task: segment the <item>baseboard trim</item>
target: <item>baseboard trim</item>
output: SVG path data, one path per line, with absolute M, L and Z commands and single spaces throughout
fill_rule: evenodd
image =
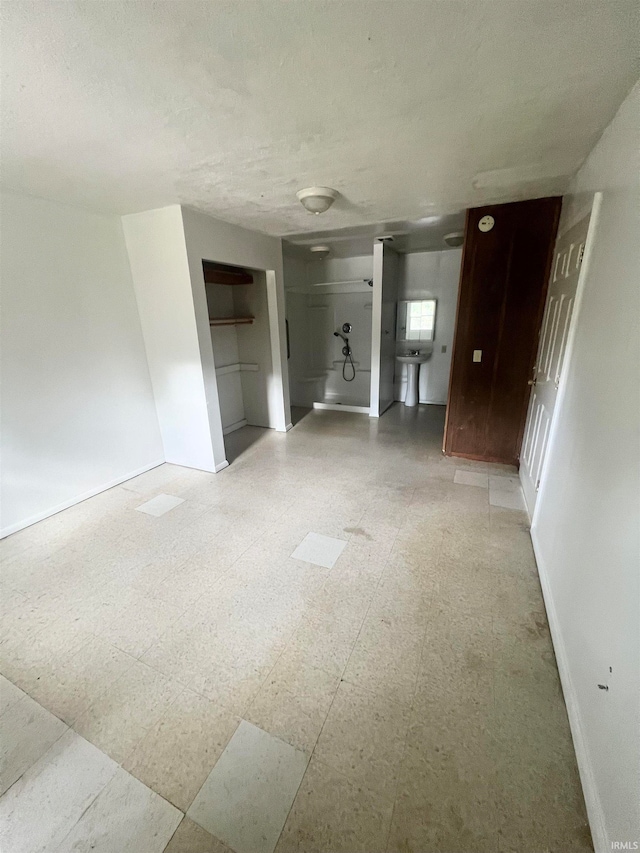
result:
M 133 478 L 165 463 L 166 460 L 162 459 L 137 469 L 72 499 L 56 506 L 44 512 L 40 513 L 25 520 L 0 530 L 0 539 L 4 538 L 67 509 L 109 489 L 119 485 Z
M 242 428 L 248 424 L 247 419 L 241 419 L 241 420 L 231 424 L 223 429 L 223 435 L 226 435 L 237 430 Z
M 333 403 L 313 402 L 313 409 L 336 411 L 340 411 L 354 413 L 369 414 L 370 410 L 369 407 Z
M 595 853 L 610 853 L 612 847 L 605 828 L 604 814 L 598 794 L 591 762 L 584 735 L 580 712 L 572 682 L 561 629 L 554 604 L 549 577 L 545 566 L 535 528 L 531 528 L 531 537 L 556 658 L 576 756 Z
M 225 461 L 215 466 L 215 473 L 217 473 L 221 471 L 228 467 L 230 463 L 226 460 Z
M 293 427 L 293 423 L 289 423 L 285 426 L 285 430 L 283 431 L 287 432 L 290 431 Z

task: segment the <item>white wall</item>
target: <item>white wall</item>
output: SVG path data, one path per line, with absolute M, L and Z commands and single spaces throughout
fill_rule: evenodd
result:
M 285 420 L 283 412 L 281 390 L 269 387 L 274 381 L 274 376 L 269 315 L 268 289 L 265 271 L 253 271 L 254 282 L 249 285 L 238 285 L 231 287 L 235 316 L 254 316 L 254 323 L 236 327 L 239 359 L 242 368 L 239 374 L 246 420 L 250 425 L 282 429 L 290 420 Z M 282 356 L 286 361 L 286 343 L 282 351 Z
M 393 249 L 382 243 L 375 243 L 373 254 L 373 289 L 372 332 L 371 384 L 370 399 L 370 417 L 379 417 L 394 402 L 394 381 L 396 365 L 396 311 L 398 295 L 398 278 L 399 256 Z
M 202 259 L 266 272 L 264 276 L 268 319 L 268 336 L 261 337 L 263 349 L 259 360 L 264 374 L 262 378 L 267 393 L 261 412 L 261 424 L 283 432 L 291 425 L 284 311 L 284 290 L 281 240 L 242 228 L 183 207 L 182 214 L 194 305 L 195 309 L 201 360 L 210 415 L 211 431 L 215 458 L 218 465 L 225 460 L 222 426 L 217 408 L 217 388 L 202 265 Z M 237 345 L 241 348 L 240 332 Z
M 153 397 L 120 219 L 13 193 L 3 193 L 1 207 L 2 363 L 2 536 L 17 530 L 164 461 Z
M 337 282 L 362 281 L 373 278 L 373 252 L 369 254 L 343 258 L 327 258 L 321 261 L 311 261 L 305 265 L 307 282 L 311 284 L 322 282 Z
M 224 462 L 224 446 L 220 458 L 216 460 L 212 440 L 204 374 L 201 357 L 181 209 L 177 204 L 168 207 L 123 217 L 123 226 L 147 355 L 166 460 L 173 463 L 214 472 L 217 462 Z
M 307 400 L 305 385 L 305 375 L 307 369 L 306 296 L 303 292 L 296 292 L 293 288 L 303 289 L 307 282 L 306 276 L 307 266 L 295 257 L 283 256 L 283 269 L 285 288 L 285 310 L 288 323 L 290 356 L 288 360 L 288 369 L 290 385 L 290 397 L 292 405 L 306 406 L 311 405 Z
M 640 604 L 640 504 L 640 240 L 638 118 L 640 111 L 640 85 L 633 90 L 576 177 L 570 190 L 576 197 L 602 190 L 602 204 L 576 325 L 574 346 L 566 374 L 566 392 L 560 410 L 533 521 L 532 533 L 564 687 L 596 849 L 610 851 L 614 842 L 637 842 L 640 838 L 638 767 L 640 763 Z
M 420 252 L 400 256 L 399 287 L 398 300 L 437 299 L 435 334 L 431 359 L 420 367 L 419 402 L 428 403 L 446 404 L 454 334 L 462 249 L 434 252 Z M 404 401 L 406 393 L 406 379 L 407 369 L 405 365 L 396 364 L 395 399 Z M 397 349 L 400 353 L 413 345 L 405 343 L 398 343 Z M 446 353 L 441 351 L 446 346 Z
M 246 423 L 240 371 L 226 372 L 232 367 L 238 367 L 240 360 L 236 327 L 230 326 L 212 326 L 210 330 L 214 361 L 216 368 L 217 388 L 222 426 L 225 433 L 235 427 Z M 206 293 L 208 309 L 210 317 L 234 316 L 233 288 L 229 286 L 206 284 Z

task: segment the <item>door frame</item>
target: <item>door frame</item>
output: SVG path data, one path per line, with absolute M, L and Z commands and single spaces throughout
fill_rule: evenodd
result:
M 452 352 L 449 373 L 449 377 L 445 415 L 444 429 L 442 440 L 442 453 L 447 456 L 447 449 L 448 423 L 451 409 L 451 405 L 452 382 L 457 349 L 456 346 L 459 328 L 458 320 L 460 311 L 462 277 L 464 268 L 465 257 L 468 247 L 468 240 L 469 222 L 471 209 L 467 208 L 465 215 L 465 220 L 462 251 L 458 284 L 458 288 L 454 326 L 454 334 L 452 344 Z
M 587 278 L 596 237 L 603 197 L 603 193 L 599 191 L 594 194 L 593 203 L 585 244 L 584 255 L 579 274 L 576 289 L 575 302 L 568 334 L 563 367 L 560 378 L 556 400 L 549 429 L 549 436 L 540 475 L 540 485 L 533 513 L 530 517 L 532 531 L 535 527 L 541 504 L 543 504 L 550 471 L 550 460 L 558 429 L 559 415 L 562 410 L 566 396 L 575 343 L 576 331 L 581 309 L 585 284 Z

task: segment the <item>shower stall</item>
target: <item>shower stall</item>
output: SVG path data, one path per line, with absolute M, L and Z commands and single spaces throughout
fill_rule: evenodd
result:
M 285 272 L 291 401 L 293 405 L 369 413 L 371 376 L 373 285 L 373 259 L 371 255 L 306 263 L 293 259 L 285 259 Z

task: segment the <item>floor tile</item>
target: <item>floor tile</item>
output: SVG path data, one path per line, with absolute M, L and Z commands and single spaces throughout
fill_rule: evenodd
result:
M 419 853 L 495 853 L 498 848 L 498 838 L 492 769 L 489 757 L 482 752 L 482 741 L 476 751 L 472 752 L 469 743 L 460 746 L 453 740 L 435 738 L 428 724 L 417 727 L 408 741 L 400 775 L 388 850 Z
M 33 687 L 31 691 L 33 698 L 67 724 L 72 725 L 78 717 L 135 663 L 133 658 L 98 637 L 91 637 L 86 643 L 63 657 L 57 670 L 48 677 L 42 677 Z
M 67 726 L 29 697 L 25 695 L 22 699 L 12 704 L 0 720 L 2 735 L 0 746 L 0 794 L 4 793 L 19 778 L 66 732 Z
M 183 609 L 160 599 L 149 596 L 141 596 L 138 600 L 101 630 L 101 636 L 107 641 L 122 651 L 134 657 L 140 657 L 175 623 L 182 613 Z
M 307 766 L 307 755 L 243 720 L 188 811 L 188 816 L 238 853 L 271 853 L 275 847 Z
M 276 849 L 276 853 L 359 853 L 385 853 L 394 802 L 379 796 L 351 782 L 344 775 L 314 758 L 310 763 L 295 800 Z
M 410 709 L 391 700 L 358 688 L 346 682 L 342 682 L 335 697 L 314 752 L 316 758 L 343 774 L 359 786 L 374 791 L 392 801 L 395 796 L 398 770 L 402 760 L 406 733 L 409 723 Z
M 339 676 L 304 662 L 292 650 L 284 652 L 244 716 L 248 721 L 300 750 L 311 753 L 319 735 L 340 682 Z
M 65 838 L 95 798 L 112 778 L 118 769 L 116 763 L 69 729 L 9 790 L 0 800 L 0 849 L 14 853 L 52 853 Z
M 414 694 L 420 659 L 423 631 L 419 630 L 406 630 L 404 625 L 396 626 L 375 614 L 365 620 L 343 675 L 344 680 L 380 695 L 406 703 L 411 703 Z
M 519 478 L 515 477 L 501 476 L 490 475 L 489 484 L 489 502 L 491 506 L 517 510 L 526 510 L 522 489 Z
M 165 494 L 161 494 L 135 508 L 137 511 L 142 512 L 155 517 L 160 517 L 184 502 L 183 498 Z
M 524 497 L 522 493 L 491 490 L 489 499 L 491 506 L 514 510 L 525 511 L 526 507 L 524 501 Z
M 454 480 L 455 484 L 474 486 L 488 489 L 489 485 L 489 479 L 487 474 L 483 472 L 470 471 L 459 469 L 455 471 Z
M 147 494 L 168 483 L 184 474 L 185 468 L 167 463 L 165 463 L 124 482 L 120 487 L 126 490 L 134 492 L 142 495 Z
M 68 654 L 77 649 L 90 638 L 90 634 L 77 626 L 74 622 L 60 615 L 48 625 L 46 629 L 34 635 L 27 631 L 0 646 L 0 668 L 4 676 L 29 694 L 39 680 L 47 677 L 58 670 L 61 662 Z
M 242 612 L 242 608 L 237 608 L 233 600 L 225 599 L 217 603 L 219 607 L 206 616 L 187 614 L 154 646 L 142 657 L 145 662 L 171 678 L 221 704 L 234 713 L 241 715 L 255 695 L 286 644 L 286 639 L 281 630 L 284 626 L 260 624 L 266 616 L 258 610 L 259 595 L 254 605 Z
M 0 717 L 13 706 L 17 702 L 21 700 L 27 694 L 3 676 L 0 674 Z
M 184 690 L 176 699 L 123 763 L 123 767 L 178 808 L 186 812 L 237 728 L 239 719 L 225 709 L 189 690 Z
M 423 650 L 413 703 L 416 714 L 432 721 L 434 729 L 439 730 L 444 727 L 461 732 L 471 732 L 471 724 L 479 725 L 491 713 L 494 703 L 494 660 L 492 654 L 492 638 L 479 631 L 471 634 L 469 642 L 443 639 L 435 644 L 427 635 Z
M 231 853 L 229 848 L 189 818 L 185 816 L 165 849 L 163 853 Z
M 332 568 L 343 551 L 347 544 L 346 540 L 338 539 L 321 534 L 309 532 L 291 555 L 292 558 L 327 568 Z
M 120 763 L 127 757 L 158 720 L 182 690 L 181 685 L 137 661 L 125 673 L 96 699 L 74 723 L 76 731 Z
M 300 667 L 313 666 L 339 676 L 341 675 L 348 661 L 364 618 L 359 604 L 355 612 L 350 609 L 338 611 L 313 611 L 303 620 L 287 646 L 287 651 L 298 660 Z M 365 602 L 364 612 L 367 606 Z
M 77 853 L 90 850 L 94 853 L 114 853 L 118 851 L 131 851 L 137 853 L 162 853 L 182 818 L 181 812 L 122 769 L 117 769 L 114 775 L 94 800 L 57 849 L 55 853 Z

